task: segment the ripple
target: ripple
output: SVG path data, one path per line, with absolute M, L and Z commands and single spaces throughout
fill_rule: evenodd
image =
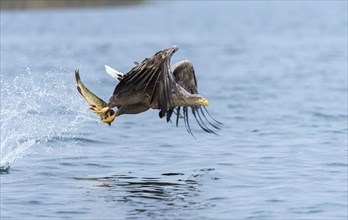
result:
M 199 184 L 202 176 L 209 175 L 214 168 L 195 169 L 191 175 L 179 172 L 169 172 L 160 174 L 157 176 L 137 176 L 129 174 L 117 174 L 109 176 L 95 177 L 74 177 L 75 180 L 89 181 L 96 182 L 93 186 L 100 189 L 105 188 L 106 195 L 101 196 L 100 192 L 96 192 L 96 196 L 105 198 L 105 201 L 117 203 L 118 202 L 126 203 L 130 204 L 130 207 L 134 207 L 133 211 L 129 211 L 128 214 L 133 217 L 139 215 L 144 216 L 145 212 L 147 216 L 154 211 L 159 212 L 163 212 L 158 207 L 162 207 L 164 213 L 169 209 L 181 210 L 190 209 L 202 209 L 209 206 L 214 206 L 213 202 L 225 199 L 224 197 L 213 197 L 204 201 L 199 202 L 194 199 L 200 192 L 199 188 L 201 184 Z M 87 186 L 88 196 L 94 195 L 92 190 Z M 180 176 L 180 180 L 176 178 Z
M 299 208 L 290 208 L 289 211 L 297 214 L 311 214 L 323 212 L 323 210 L 319 209 L 316 207 L 301 207 Z
M 228 166 L 234 166 L 237 164 L 233 163 L 225 162 L 216 163 L 219 165 Z
M 73 214 L 84 214 L 89 212 L 83 211 L 57 211 L 54 213 L 61 214 L 70 214 L 68 215 Z
M 164 173 L 160 175 L 168 176 L 171 176 L 184 175 L 183 173 Z
M 205 168 L 203 169 L 198 170 L 200 171 L 207 172 L 213 171 L 216 169 L 214 168 Z M 195 171 L 197 171 L 196 169 Z
M 266 202 L 273 203 L 278 203 L 285 202 L 285 200 L 275 199 L 268 199 L 270 200 L 266 200 Z
M 216 200 L 225 200 L 229 198 L 227 197 L 215 197 L 207 199 L 212 201 Z
M 347 119 L 347 115 L 345 114 L 332 114 L 321 112 L 311 112 L 311 115 L 318 118 L 330 120 L 345 120 Z
M 36 200 L 32 200 L 27 202 L 31 205 L 38 205 L 43 203 L 41 202 Z
M 61 136 L 53 136 L 49 138 L 48 137 L 47 142 L 50 143 L 65 142 L 69 142 L 83 144 L 99 144 L 106 143 L 106 142 L 93 139 L 85 138 L 81 137 L 77 137 Z
M 336 162 L 332 163 L 327 163 L 324 165 L 331 167 L 347 167 L 348 165 L 347 163 L 341 163 Z

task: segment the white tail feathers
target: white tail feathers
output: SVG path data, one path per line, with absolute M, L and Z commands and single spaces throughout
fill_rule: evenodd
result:
M 111 67 L 107 65 L 105 65 L 105 71 L 112 77 L 117 80 L 121 81 L 123 78 L 124 74 L 120 72 L 119 72 Z

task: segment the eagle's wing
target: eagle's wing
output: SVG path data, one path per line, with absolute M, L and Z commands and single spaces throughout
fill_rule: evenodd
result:
M 157 52 L 153 57 L 147 58 L 138 65 L 133 68 L 127 73 L 116 87 L 114 91 L 113 96 L 120 98 L 125 96 L 129 96 L 140 93 L 148 95 L 150 98 L 150 104 L 157 101 L 158 107 L 160 110 L 160 118 L 166 115 L 170 107 L 173 103 L 171 95 L 173 90 L 178 94 L 179 94 L 176 87 L 176 83 L 172 74 L 170 66 L 170 59 L 173 53 L 177 50 L 177 46 L 173 46 L 162 51 Z M 113 98 L 111 98 L 110 101 L 111 103 Z M 129 104 L 127 103 L 120 103 L 123 104 Z
M 209 133 L 216 133 L 207 125 L 209 125 L 216 129 L 220 129 L 219 128 L 218 124 L 222 124 L 217 121 L 210 115 L 205 106 L 192 106 L 188 107 L 184 106 L 176 107 L 176 116 L 177 114 L 176 122 L 176 126 L 178 126 L 179 118 L 183 118 L 188 132 L 192 134 L 189 123 L 188 114 L 188 110 L 190 107 L 192 113 L 200 127 L 205 131 Z M 171 68 L 175 79 L 177 84 L 178 84 L 191 94 L 198 94 L 197 86 L 197 82 L 194 69 L 192 64 L 189 60 L 184 60 L 177 63 L 173 64 Z M 166 120 L 170 120 L 170 114 L 168 119 L 168 116 Z M 183 115 L 181 115 L 181 107 L 182 111 Z M 173 111 L 173 108 L 170 110 Z
M 183 60 L 172 65 L 171 69 L 173 73 L 175 79 L 177 83 L 187 91 L 191 93 L 192 94 L 198 94 L 197 87 L 197 82 L 194 69 L 192 63 L 188 60 Z

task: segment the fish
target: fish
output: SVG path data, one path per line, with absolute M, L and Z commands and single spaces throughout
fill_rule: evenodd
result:
M 82 82 L 80 76 L 79 70 L 75 70 L 75 76 L 77 85 L 77 89 L 78 91 L 85 100 L 90 106 L 90 108 L 92 111 L 100 116 L 100 120 L 105 123 L 108 123 L 110 127 L 112 121 L 116 118 L 114 110 L 109 108 L 107 103 L 89 90 Z M 104 110 L 107 109 L 107 111 Z

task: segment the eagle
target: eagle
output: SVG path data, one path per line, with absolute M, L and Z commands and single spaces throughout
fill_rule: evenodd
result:
M 171 65 L 170 61 L 172 56 L 179 48 L 175 45 L 158 52 L 154 55 L 144 60 L 140 63 L 135 62 L 135 66 L 128 73 L 124 74 L 106 65 L 105 69 L 108 74 L 119 81 L 108 103 L 103 100 L 88 90 L 86 86 L 81 82 L 79 70 L 74 71 L 77 84 L 77 89 L 90 106 L 91 110 L 100 116 L 101 121 L 110 125 L 119 116 L 125 114 L 138 114 L 146 111 L 150 109 L 158 109 L 160 118 L 165 117 L 167 122 L 170 122 L 174 112 L 176 116 L 176 126 L 178 126 L 180 119 L 183 119 L 186 129 L 193 136 L 189 121 L 189 114 L 190 110 L 198 125 L 206 132 L 216 134 L 215 130 L 220 128 L 221 123 L 214 119 L 209 113 L 206 107 L 209 103 L 208 100 L 198 93 L 197 82 L 193 65 L 189 60 L 184 60 Z

